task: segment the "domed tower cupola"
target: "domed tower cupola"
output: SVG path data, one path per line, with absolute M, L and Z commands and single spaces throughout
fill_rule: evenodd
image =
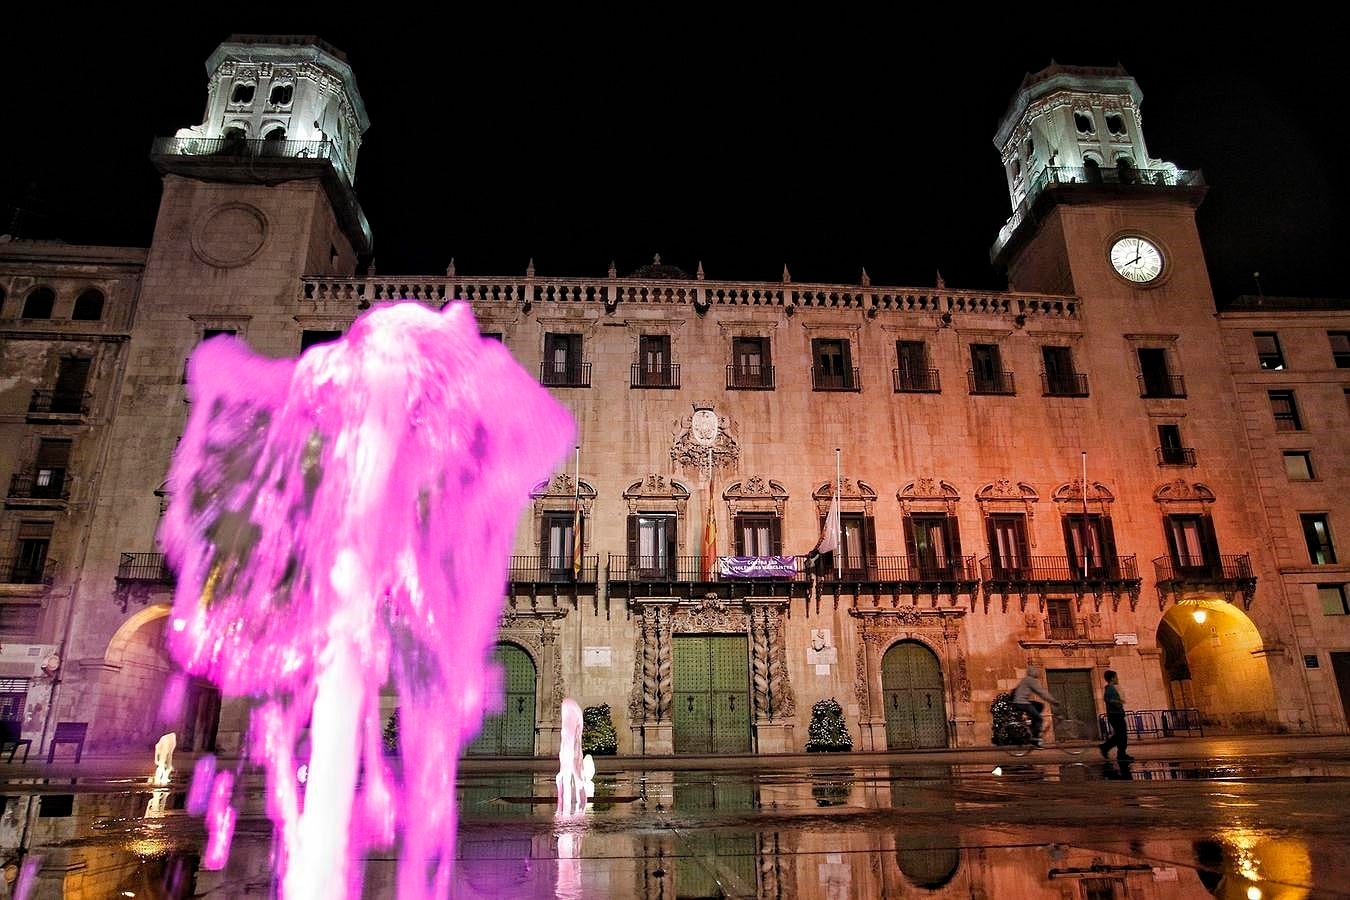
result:
M 1037 73 L 1026 75 L 998 127 L 994 141 L 1003 163 L 1013 212 L 993 249 L 994 258 L 1047 188 L 1074 190 L 1083 185 L 1104 185 L 1164 187 L 1188 187 L 1201 184 L 1199 173 L 1181 171 L 1172 163 L 1151 158 L 1146 148 L 1139 109 L 1143 96 L 1135 79 L 1119 66 L 1103 68 L 1065 66 L 1054 63 Z
M 216 49 L 207 60 L 208 102 L 203 123 L 177 131 L 176 140 L 200 139 L 205 148 L 217 141 L 261 141 L 260 155 L 328 158 L 350 185 L 355 183 L 356 163 L 363 135 L 371 125 L 347 58 L 341 51 L 314 36 L 233 35 Z

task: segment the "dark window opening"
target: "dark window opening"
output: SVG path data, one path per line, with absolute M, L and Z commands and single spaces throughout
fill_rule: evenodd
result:
M 1301 422 L 1296 405 L 1293 391 L 1280 390 L 1268 392 L 1276 431 L 1298 431 L 1302 430 Z
M 781 522 L 776 516 L 765 513 L 750 513 L 737 515 L 734 522 L 734 539 L 735 555 L 745 557 L 782 556 L 781 535 Z
M 1277 333 L 1273 332 L 1254 332 L 1253 336 L 1255 341 L 1259 367 L 1264 370 L 1284 370 L 1285 364 Z
M 1013 394 L 1011 374 L 1003 371 L 999 346 L 991 344 L 970 344 L 971 364 L 971 392 L 975 394 Z
M 21 317 L 31 319 L 50 319 L 52 315 L 55 301 L 55 294 L 51 289 L 43 287 L 35 289 L 28 294 L 25 301 Z
M 1326 514 L 1317 513 L 1315 514 L 1301 514 L 1300 519 L 1310 560 L 1314 565 L 1327 565 L 1336 564 L 1337 559 L 1330 532 L 1329 519 Z
M 51 522 L 31 521 L 24 521 L 20 523 L 16 546 L 16 554 L 13 561 L 11 571 L 6 574 L 10 583 L 25 584 L 38 584 L 44 582 L 49 548 L 54 526 Z
M 1101 183 L 1102 179 L 1099 162 L 1093 158 L 1089 157 L 1084 159 L 1084 173 L 1085 181 L 1089 183 Z
M 1042 346 L 1042 352 L 1046 394 L 1054 396 L 1081 396 L 1086 394 L 1086 377 L 1076 372 L 1070 348 L 1058 346 Z
M 311 330 L 307 329 L 302 331 L 300 350 L 301 353 L 313 346 L 336 341 L 342 337 L 342 332 L 337 330 Z
M 732 341 L 732 363 L 729 373 L 728 387 L 744 389 L 767 389 L 773 387 L 773 370 L 771 365 L 769 339 L 762 337 L 737 337 Z
M 105 299 L 103 293 L 95 289 L 90 289 L 81 293 L 76 299 L 72 314 L 72 319 L 82 321 L 96 321 L 101 320 Z
M 1179 425 L 1174 423 L 1158 424 L 1157 429 L 1159 440 L 1158 456 L 1160 465 L 1185 466 L 1195 465 L 1195 454 L 1193 449 L 1183 446 Z
M 1350 368 L 1350 331 L 1330 331 L 1328 334 L 1334 363 L 1337 368 Z
M 1119 568 L 1111 518 L 1098 514 L 1079 514 L 1065 515 L 1063 522 L 1064 537 L 1070 571 L 1077 577 L 1092 579 L 1110 579 L 1119 577 Z
M 1213 577 L 1221 575 L 1221 561 L 1212 519 L 1207 515 L 1169 515 L 1165 521 L 1166 536 L 1171 560 L 1177 577 Z
M 50 412 L 77 414 L 84 412 L 84 402 L 92 360 L 86 357 L 65 357 L 60 360 L 57 375 L 50 402 Z
M 855 390 L 855 372 L 851 365 L 850 343 L 846 340 L 836 339 L 812 339 L 813 371 L 813 387 L 817 390 Z
M 293 84 L 276 84 L 271 87 L 269 98 L 269 103 L 275 106 L 285 106 L 290 104 L 292 100 L 294 88 Z
M 1290 481 L 1306 481 L 1315 479 L 1314 472 L 1311 462 L 1311 453 L 1307 451 L 1284 451 L 1283 456 L 1287 476 Z
M 582 334 L 568 334 L 550 333 L 545 335 L 544 360 L 541 372 L 542 384 L 556 386 L 585 386 L 590 382 L 582 360 Z
M 938 371 L 930 369 L 925 341 L 908 341 L 902 340 L 896 342 L 897 366 L 895 374 L 896 390 L 900 392 L 938 392 Z
M 678 386 L 678 369 L 671 364 L 671 341 L 669 335 L 641 335 L 639 339 L 638 362 L 635 367 L 633 385 L 648 387 L 671 387 Z
M 1325 615 L 1350 615 L 1350 602 L 1347 598 L 1346 584 L 1318 584 L 1317 588 L 1322 610 Z
M 574 545 L 576 517 L 574 512 L 550 512 L 543 515 L 541 525 L 540 547 L 542 568 L 550 580 L 571 580 L 574 568 Z
M 1158 348 L 1138 348 L 1137 353 L 1141 373 L 1140 378 L 1144 397 L 1153 398 L 1168 398 L 1185 396 L 1180 377 L 1171 375 L 1166 349 Z
M 1077 131 L 1082 134 L 1093 134 L 1095 130 L 1091 113 L 1086 112 L 1076 111 L 1073 115 L 1075 126 Z
M 903 521 L 909 564 L 914 577 L 923 580 L 940 580 L 965 578 L 965 572 L 961 552 L 960 537 L 956 517 L 938 513 L 915 513 Z
M 987 526 L 992 571 L 995 579 L 1017 579 L 1026 577 L 1031 566 L 1025 518 L 1022 514 L 995 514 L 988 517 Z
M 254 98 L 256 89 L 256 85 L 251 83 L 243 82 L 236 82 L 233 87 L 230 99 L 230 104 L 251 104 Z
M 504 336 L 502 332 L 480 332 L 480 337 L 486 340 L 492 340 L 500 343 L 504 343 Z
M 660 579 L 674 578 L 677 569 L 676 542 L 676 520 L 673 515 L 665 514 L 644 513 L 630 516 L 628 522 L 629 570 L 639 578 Z
M 1120 113 L 1109 112 L 1105 114 L 1105 119 L 1108 130 L 1112 135 L 1123 135 L 1125 132 L 1124 120 Z
M 1052 640 L 1075 640 L 1078 636 L 1073 614 L 1072 601 L 1064 599 L 1048 599 L 1046 603 L 1048 637 Z

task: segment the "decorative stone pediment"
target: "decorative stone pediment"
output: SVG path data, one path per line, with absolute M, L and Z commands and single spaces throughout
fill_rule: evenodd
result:
M 1001 478 L 991 483 L 987 484 L 978 491 L 976 495 L 977 500 L 984 501 L 993 501 L 1006 500 L 1030 502 L 1036 502 L 1040 499 L 1034 488 L 1024 482 L 1013 483 L 1008 478 Z
M 1084 501 L 1084 492 L 1083 481 L 1080 477 L 1058 487 L 1052 494 L 1052 501 L 1058 503 L 1075 503 L 1081 505 Z M 1086 498 L 1088 503 L 1108 504 L 1114 502 L 1114 496 L 1106 486 L 1099 482 L 1089 481 L 1086 493 Z
M 915 510 L 932 511 L 941 510 L 950 515 L 955 514 L 955 506 L 960 498 L 959 492 L 951 483 L 929 477 L 923 477 L 907 483 L 897 492 L 897 500 L 901 503 L 902 514 L 908 515 Z
M 1215 501 L 1215 496 L 1210 488 L 1201 483 L 1189 483 L 1180 478 L 1172 482 L 1160 485 L 1155 490 L 1153 495 L 1155 502 L 1162 503 L 1188 502 L 1201 503 L 1211 503 Z
M 630 513 L 635 514 L 641 511 L 654 511 L 667 510 L 673 507 L 680 516 L 684 515 L 690 494 L 688 488 L 681 483 L 657 474 L 649 474 L 644 480 L 633 482 L 623 493 L 623 497 L 627 503 Z
M 758 511 L 771 512 L 781 518 L 784 514 L 784 504 L 789 495 L 787 490 L 782 483 L 757 474 L 741 481 L 733 482 L 723 493 L 723 497 L 728 503 L 731 517 L 746 511 Z
M 839 494 L 842 508 L 848 508 L 856 510 L 860 504 L 865 515 L 872 515 L 877 498 L 877 493 L 871 485 L 860 480 L 855 483 L 851 478 L 841 478 Z M 812 492 L 812 498 L 815 499 L 819 515 L 826 515 L 834 496 L 835 482 L 831 480 L 820 485 Z
M 571 476 L 565 473 L 559 473 L 550 480 L 536 485 L 531 492 L 536 514 L 546 510 L 571 509 L 573 504 L 579 500 L 583 515 L 589 519 L 597 492 L 593 486 L 583 480 L 579 483 Z

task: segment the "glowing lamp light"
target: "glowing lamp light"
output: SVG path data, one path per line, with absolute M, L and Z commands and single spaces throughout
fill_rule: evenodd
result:
M 1198 624 L 1203 624 L 1207 619 L 1207 611 L 1203 608 L 1197 608 L 1192 613 L 1193 620 Z
M 1246 896 L 1249 900 L 1261 900 L 1263 894 L 1260 888 L 1254 885 L 1247 887 Z

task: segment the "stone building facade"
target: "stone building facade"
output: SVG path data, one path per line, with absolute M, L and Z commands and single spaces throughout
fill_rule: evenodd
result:
M 561 699 L 610 706 L 622 754 L 801 751 L 816 701 L 839 700 L 857 750 L 988 744 L 993 700 L 1036 663 L 1063 704 L 1051 728 L 1060 740 L 1095 736 L 1102 671 L 1114 668 L 1142 725 L 1342 732 L 1346 725 L 1344 606 L 1350 569 L 1334 551 L 1349 426 L 1345 304 L 1312 311 L 1240 307 L 1217 317 L 1194 216 L 1206 190 L 1199 176 L 1148 156 L 1138 118 L 1139 88 L 1124 71 L 1053 66 L 1025 80 L 996 134 L 1014 211 L 991 255 L 1010 274 L 1008 291 L 724 281 L 662 263 L 596 278 L 514 275 L 356 276 L 371 236 L 352 183 L 366 112 L 344 57 L 319 41 L 232 38 L 210 57 L 207 120 L 153 146 L 165 193 L 148 251 L 11 242 L 0 246 L 0 458 L 11 481 L 0 520 L 0 695 L 4 716 L 41 750 L 57 722 L 89 722 L 90 748 L 148 747 L 163 730 L 177 729 L 180 747 L 237 749 L 247 725 L 246 706 L 176 673 L 163 646 L 173 580 L 155 546 L 169 459 L 185 421 L 184 360 L 201 339 L 228 332 L 275 358 L 339 336 L 366 308 L 393 301 L 470 303 L 484 335 L 503 343 L 576 417 L 578 454 L 536 489 L 518 527 L 498 646 L 508 701 L 470 752 L 512 755 L 556 753 Z M 1269 393 L 1294 390 L 1306 428 L 1276 431 Z M 1258 368 L 1254 332 L 1281 334 L 1289 368 Z M 174 680 L 187 698 L 173 722 L 159 722 L 159 695 Z M 812 557 L 837 499 L 839 550 Z M 1284 477 L 1296 453 L 1310 453 L 1313 477 Z

